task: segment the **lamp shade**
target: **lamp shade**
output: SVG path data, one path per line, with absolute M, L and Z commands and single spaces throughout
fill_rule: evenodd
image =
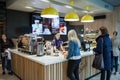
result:
M 79 16 L 74 12 L 70 12 L 66 14 L 64 20 L 67 21 L 79 21 Z
M 44 9 L 43 9 L 41 13 L 41 17 L 50 18 L 54 18 L 59 17 L 59 14 L 56 9 L 52 8 L 53 7 L 49 7 Z
M 90 15 L 87 14 L 85 15 L 81 18 L 81 22 L 94 22 L 94 18 Z

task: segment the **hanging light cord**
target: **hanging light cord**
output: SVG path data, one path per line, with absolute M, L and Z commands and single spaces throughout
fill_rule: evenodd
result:
M 73 6 L 74 2 L 74 0 L 70 0 L 70 6 Z
M 89 5 L 85 5 L 87 6 L 85 7 L 88 12 L 89 9 Z

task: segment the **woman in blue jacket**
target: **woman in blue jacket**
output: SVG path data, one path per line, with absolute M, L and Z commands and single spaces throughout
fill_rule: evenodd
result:
M 79 65 L 81 56 L 80 53 L 80 42 L 75 31 L 76 30 L 70 30 L 68 33 L 68 38 L 69 42 L 68 46 L 69 44 L 68 50 L 68 54 L 66 58 L 68 59 L 67 75 L 68 76 L 70 80 L 80 80 L 79 77 Z
M 99 80 L 105 80 L 105 74 L 106 76 L 106 80 L 110 80 L 111 70 L 111 43 L 108 33 L 107 28 L 103 27 L 102 26 L 99 30 L 99 32 L 101 32 L 100 36 L 97 37 L 96 41 L 97 43 L 96 48 L 95 48 L 92 50 L 100 54 L 102 53 L 103 55 L 104 67 L 101 71 L 101 79 Z

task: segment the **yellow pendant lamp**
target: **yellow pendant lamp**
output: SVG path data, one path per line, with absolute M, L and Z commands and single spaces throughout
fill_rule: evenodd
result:
M 88 14 L 85 15 L 81 18 L 81 22 L 94 22 L 94 17 Z M 89 7 L 87 4 L 86 9 L 88 12 Z
M 59 14 L 56 9 L 55 9 L 51 7 L 46 7 L 48 8 L 43 9 L 41 13 L 41 17 L 48 18 L 54 18 L 59 17 Z
M 64 18 L 65 21 L 79 21 L 79 17 L 74 11 L 70 11 L 72 12 L 67 13 Z M 70 0 L 70 5 L 72 6 L 74 2 L 73 0 Z
M 67 21 L 79 21 L 79 17 L 76 13 L 72 11 L 72 12 L 67 13 L 65 16 L 64 20 Z
M 91 15 L 87 14 L 85 15 L 81 18 L 81 22 L 94 22 L 94 19 Z

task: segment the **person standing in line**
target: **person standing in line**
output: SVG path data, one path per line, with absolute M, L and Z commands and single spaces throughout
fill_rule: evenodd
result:
M 2 34 L 1 40 L 0 45 L 1 43 L 1 49 L 2 55 L 1 53 L 2 65 L 2 70 L 3 70 L 2 74 L 4 75 L 5 74 L 5 70 L 6 64 L 5 66 L 6 62 L 7 60 L 7 66 L 8 74 L 12 75 L 10 74 L 12 74 L 11 69 L 11 54 L 9 50 L 9 48 L 12 48 L 14 46 L 12 40 L 7 39 L 6 35 L 4 34 Z
M 96 46 L 97 47 L 92 50 L 95 52 L 101 54 L 103 54 L 104 67 L 105 68 L 101 69 L 101 75 L 100 80 L 105 80 L 105 76 L 106 78 L 106 80 L 110 80 L 111 72 L 111 41 L 109 37 L 108 31 L 106 27 L 100 27 L 99 31 L 100 33 L 100 34 L 96 39 L 96 44 L 97 42 Z
M 66 57 L 68 60 L 67 73 L 68 78 L 71 80 L 80 80 L 79 77 L 79 67 L 81 56 L 80 51 L 81 43 L 80 45 L 80 40 L 78 38 L 75 30 L 70 30 L 68 33 L 68 41 L 69 39 L 68 48 L 68 55 Z
M 118 32 L 114 31 L 113 33 L 112 44 L 113 58 L 114 63 L 115 67 L 115 73 L 114 71 L 115 76 L 118 71 L 118 58 L 120 53 L 119 49 L 120 43 L 119 38 L 116 36 L 118 36 Z M 113 70 L 113 69 L 112 68 L 112 70 Z

